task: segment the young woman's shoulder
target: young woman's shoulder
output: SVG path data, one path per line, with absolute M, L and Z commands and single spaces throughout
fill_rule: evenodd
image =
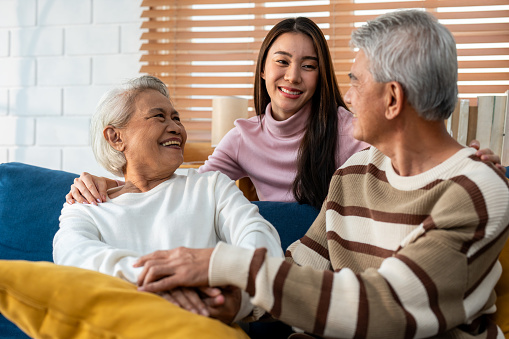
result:
M 261 129 L 260 118 L 259 116 L 253 116 L 253 117 L 246 119 L 237 119 L 234 123 L 235 126 L 241 131 L 256 130 Z M 264 116 L 262 116 L 262 121 L 264 120 Z
M 243 140 L 250 140 L 255 139 L 262 136 L 266 128 L 262 128 L 264 121 L 264 117 L 263 115 L 260 122 L 259 116 L 255 116 L 247 119 L 238 119 L 234 122 L 235 128 L 230 132 L 234 131 L 235 134 Z

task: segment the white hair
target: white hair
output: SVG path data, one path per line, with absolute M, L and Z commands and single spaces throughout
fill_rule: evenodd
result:
M 352 33 L 351 46 L 360 48 L 367 56 L 370 64 L 369 69 L 375 81 L 380 82 L 396 81 L 401 84 L 408 101 L 421 117 L 428 120 L 443 120 L 448 118 L 456 105 L 458 92 L 457 85 L 458 71 L 456 45 L 451 32 L 429 13 L 419 10 L 406 10 L 393 12 L 378 17 Z
M 120 87 L 114 88 L 105 93 L 101 99 L 91 120 L 91 125 L 90 129 L 92 148 L 95 157 L 98 163 L 107 170 L 116 176 L 123 177 L 126 163 L 126 159 L 123 153 L 113 148 L 104 137 L 103 132 L 107 126 L 112 126 L 118 128 L 125 127 L 131 118 L 134 111 L 134 103 L 137 96 L 142 92 L 149 89 L 156 90 L 169 99 L 169 93 L 165 84 L 160 80 L 153 76 L 144 75 L 129 81 Z

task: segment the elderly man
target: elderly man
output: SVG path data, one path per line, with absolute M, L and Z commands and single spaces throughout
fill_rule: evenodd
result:
M 351 87 L 344 97 L 354 113 L 354 137 L 374 146 L 353 156 L 335 173 L 320 214 L 304 237 L 287 248 L 286 260 L 268 257 L 266 249 L 251 250 L 220 243 L 213 249 L 194 250 L 185 248 L 145 256 L 136 265 L 145 266 L 138 282 L 141 290 L 154 292 L 181 286 L 236 286 L 248 292 L 254 305 L 276 318 L 310 333 L 326 337 L 347 337 L 406 338 L 415 337 L 482 338 L 502 336 L 501 332 L 487 315 L 495 311 L 495 296 L 493 289 L 501 273 L 501 266 L 497 259 L 509 233 L 509 191 L 507 182 L 495 168 L 476 157 L 473 149 L 463 147 L 450 137 L 444 126 L 457 101 L 457 58 L 455 44 L 452 34 L 429 13 L 414 10 L 390 13 L 379 17 L 353 33 L 350 44 L 359 50 L 350 72 Z

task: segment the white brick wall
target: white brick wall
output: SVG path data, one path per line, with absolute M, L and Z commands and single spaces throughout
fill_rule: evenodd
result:
M 5 57 L 9 55 L 9 31 L 4 29 L 0 29 L 0 57 Z
M 15 29 L 11 31 L 11 42 L 10 54 L 15 57 L 18 56 L 24 57 L 25 56 L 45 56 L 62 55 L 63 51 L 63 39 L 64 29 L 55 27 L 46 27 L 42 28 L 29 28 Z
M 1 89 L 0 87 L 0 116 L 2 116 L 7 115 L 8 111 L 8 95 L 9 93 L 7 89 Z M 1 160 L 0 162 L 1 164 Z
M 112 176 L 97 165 L 89 145 L 89 122 L 99 99 L 107 89 L 127 79 L 138 76 L 140 67 L 141 0 L 0 0 L 0 163 L 16 161 L 49 168 L 77 172 L 87 171 L 101 175 Z

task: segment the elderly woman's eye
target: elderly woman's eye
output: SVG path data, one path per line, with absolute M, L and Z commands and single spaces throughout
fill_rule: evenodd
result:
M 177 121 L 181 121 L 181 120 L 179 116 L 174 116 L 173 119 Z
M 157 117 L 160 118 L 158 117 L 164 118 L 165 117 L 163 113 L 158 113 L 160 114 L 157 114 L 153 117 Z

